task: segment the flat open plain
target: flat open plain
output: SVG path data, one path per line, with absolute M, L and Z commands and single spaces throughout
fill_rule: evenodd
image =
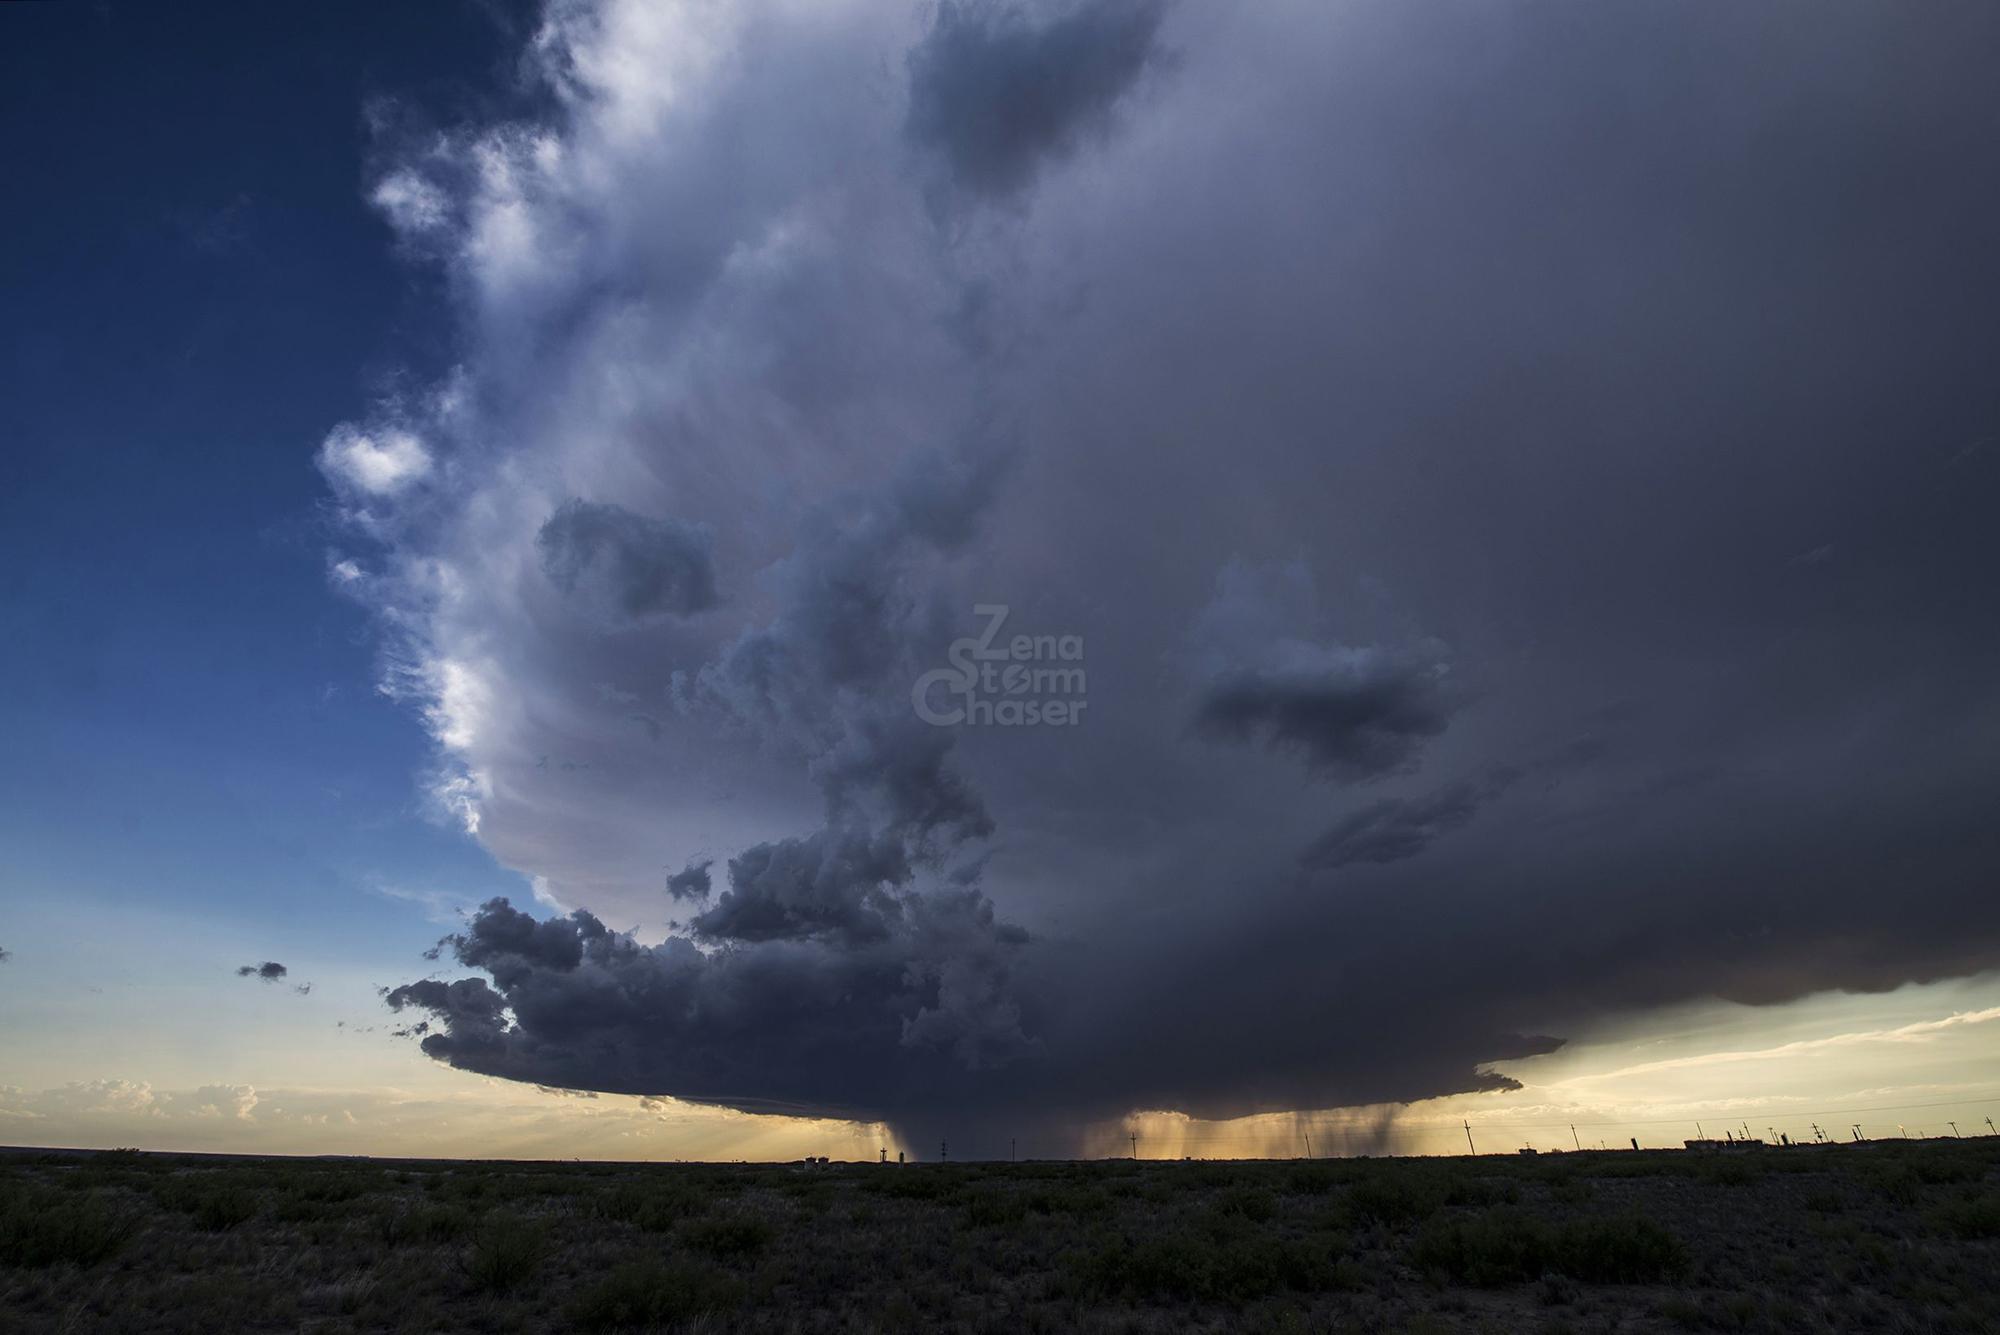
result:
M 199 1158 L 120 1151 L 92 1154 L 20 1152 L 0 1158 L 0 1330 L 269 1331 L 1168 1331 L 2000 1331 L 2000 1138 L 1769 1149 L 1736 1154 L 1590 1152 L 1543 1156 L 1286 1162 L 1056 1162 L 893 1166 L 669 1165 Z

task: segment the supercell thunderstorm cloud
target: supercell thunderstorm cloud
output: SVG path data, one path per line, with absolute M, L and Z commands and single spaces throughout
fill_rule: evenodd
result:
M 443 127 L 381 107 L 370 194 L 410 264 L 440 275 L 458 322 L 452 358 L 329 428 L 319 459 L 339 514 L 334 582 L 375 614 L 389 688 L 432 733 L 437 807 L 536 887 L 532 904 L 493 899 L 440 946 L 440 973 L 388 992 L 432 1058 L 509 1081 L 864 1119 L 1004 1154 L 1002 1123 L 1081 1131 L 1142 1108 L 1210 1116 L 1393 1103 L 1508 1084 L 1489 1064 L 1547 1050 L 1592 1020 L 1713 995 L 1756 1004 L 1973 973 L 2000 947 L 1990 758 L 2000 740 L 1991 517 L 2000 498 L 2000 382 L 1985 359 L 1999 316 L 1991 9 L 1835 3 L 1790 9 L 1583 7 L 1041 2 L 663 4 L 553 0 L 524 49 L 517 110 Z M 994 667 L 978 700 L 950 695 L 963 665 Z M 1027 721 L 992 703 L 1073 703 Z

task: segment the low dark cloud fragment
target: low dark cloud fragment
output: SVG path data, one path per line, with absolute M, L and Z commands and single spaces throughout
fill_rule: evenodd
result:
M 543 1085 L 639 1094 L 670 1090 L 675 1097 L 753 1109 L 785 1108 L 873 1117 L 952 1100 L 971 1072 L 1004 1065 L 1028 1046 L 1007 978 L 1024 933 L 998 921 L 982 893 L 967 890 L 905 895 L 883 919 L 886 930 L 868 939 L 738 939 L 711 953 L 678 936 L 648 947 L 582 911 L 540 923 L 498 898 L 482 906 L 465 931 L 447 939 L 458 962 L 491 975 L 448 981 L 427 978 L 388 991 L 392 1009 L 425 1011 L 436 1023 L 433 1033 L 414 1025 L 426 1054 L 466 1070 Z
M 283 979 L 288 973 L 287 966 L 274 961 L 266 961 L 260 964 L 251 964 L 238 967 L 236 971 L 238 977 L 256 977 L 264 981 L 271 982 Z
M 822 830 L 810 836 L 758 844 L 729 862 L 730 885 L 713 907 L 695 918 L 690 927 L 701 937 L 743 941 L 795 940 L 824 937 L 851 944 L 885 940 L 900 906 L 888 891 L 907 882 L 913 873 L 903 841 L 891 836 L 874 837 L 859 831 Z
M 1483 776 L 1456 780 L 1420 797 L 1386 799 L 1367 805 L 1340 820 L 1300 854 L 1300 864 L 1309 870 L 1329 870 L 1357 863 L 1390 863 L 1419 856 L 1436 840 L 1469 824 L 1483 805 L 1502 794 L 1519 776 L 1519 770 L 1498 768 Z
M 1338 654 L 1331 662 L 1232 673 L 1211 680 L 1196 705 L 1194 724 L 1199 733 L 1222 741 L 1263 741 L 1273 748 L 1297 751 L 1316 775 L 1347 781 L 1366 781 L 1413 769 L 1423 744 L 1445 730 L 1454 709 L 1441 665 L 1422 658 L 1367 651 Z
M 680 871 L 669 875 L 666 884 L 667 892 L 675 900 L 702 900 L 707 898 L 712 889 L 711 860 L 703 860 L 690 863 Z
M 425 979 L 389 990 L 384 998 L 391 1009 L 398 1011 L 414 1007 L 428 1012 L 450 1027 L 449 1051 L 467 1057 L 501 1047 L 505 1020 L 506 1001 L 483 977 L 449 981 Z M 398 1034 L 429 1034 L 430 1021 L 420 1021 Z M 534 966 L 530 966 L 516 977 L 530 977 Z M 426 1038 L 425 1051 L 433 1053 L 433 1040 Z M 503 910 L 509 907 L 503 899 L 494 903 Z
M 537 533 L 536 546 L 542 570 L 554 585 L 600 623 L 625 628 L 664 616 L 690 616 L 715 606 L 718 600 L 711 553 L 712 537 L 706 528 L 673 520 L 648 518 L 614 504 L 573 499 L 558 508 Z
M 938 9 L 930 31 L 909 55 L 910 104 L 906 129 L 914 141 L 942 155 L 957 186 L 991 198 L 1015 193 L 1030 182 L 1043 159 L 1068 155 L 1086 133 L 1103 128 L 1117 103 L 1159 53 L 1155 40 L 1167 5 L 1158 0 L 1088 0 L 1055 17 L 1036 16 L 1010 5 L 945 2 Z
M 483 905 L 475 920 L 476 931 L 448 936 L 440 942 L 440 948 L 450 947 L 462 963 L 487 970 L 504 990 L 539 970 L 573 971 L 582 960 L 584 942 L 569 919 L 539 920 L 512 908 L 506 899 L 498 899 Z

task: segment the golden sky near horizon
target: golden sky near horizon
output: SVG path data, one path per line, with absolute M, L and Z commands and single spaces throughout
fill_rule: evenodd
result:
M 1687 1005 L 1579 1035 L 1555 1054 L 1502 1065 L 1523 1087 L 1514 1091 L 1450 1097 L 1393 1108 L 1338 1109 L 1201 1123 L 1172 1112 L 1144 1112 L 1088 1131 L 1087 1154 L 1121 1155 L 1163 1158 L 1301 1157 L 1360 1153 L 1447 1154 L 1465 1151 L 1468 1122 L 1478 1152 L 1681 1142 L 1701 1129 L 1810 1139 L 1812 1122 L 1842 1140 L 1856 1121 L 1870 1137 L 1984 1132 L 1984 1117 L 2000 1115 L 2000 973 L 1870 995 L 1822 994 L 1779 1006 Z M 59 1020 L 7 1025 L 0 1041 L 0 1142 L 32 1146 L 120 1147 L 183 1151 L 397 1156 L 681 1160 L 791 1159 L 808 1154 L 863 1161 L 902 1150 L 917 1159 L 934 1157 L 931 1146 L 901 1146 L 883 1126 L 740 1113 L 659 1099 L 548 1090 L 451 1070 L 428 1060 L 382 1025 L 348 1025 L 338 979 L 305 996 L 280 997 L 227 1054 L 177 1037 L 173 999 L 155 999 L 150 1026 L 135 1042 L 79 1041 Z

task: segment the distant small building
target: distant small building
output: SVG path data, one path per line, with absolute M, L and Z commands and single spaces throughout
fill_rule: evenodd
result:
M 1766 1148 L 1766 1142 L 1760 1139 L 1747 1138 L 1713 1139 L 1704 1139 L 1689 1139 L 1684 1142 L 1686 1149 L 1690 1151 L 1713 1152 L 1740 1152 Z

